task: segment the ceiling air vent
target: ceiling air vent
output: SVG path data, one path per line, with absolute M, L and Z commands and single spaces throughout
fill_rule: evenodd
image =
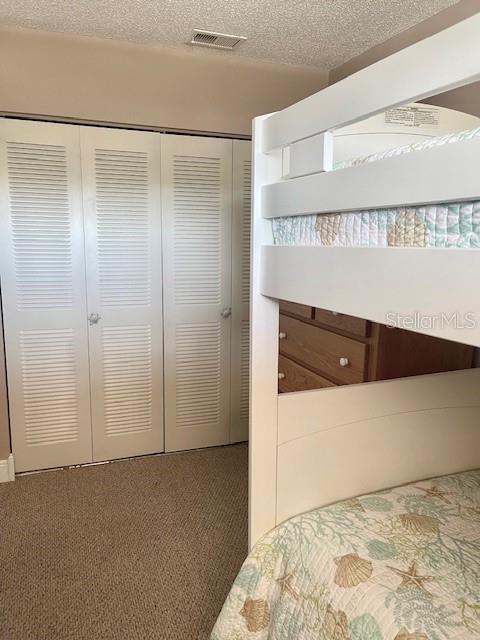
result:
M 247 39 L 246 37 L 219 33 L 194 29 L 191 37 L 190 44 L 206 47 L 228 50 L 233 50 L 244 41 Z

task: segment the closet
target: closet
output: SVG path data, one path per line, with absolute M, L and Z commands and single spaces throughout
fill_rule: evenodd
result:
M 0 121 L 1 275 L 11 433 L 16 470 L 21 471 L 84 463 L 144 454 L 223 444 L 246 439 L 248 418 L 248 327 L 250 142 L 4 119 Z

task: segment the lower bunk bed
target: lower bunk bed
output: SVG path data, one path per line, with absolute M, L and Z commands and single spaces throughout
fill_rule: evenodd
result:
M 258 536 L 231 590 L 213 632 L 211 640 L 473 640 L 480 637 L 480 369 L 458 371 L 278 395 L 274 484 L 263 484 L 274 493 L 275 524 Z M 269 469 L 267 458 L 255 468 L 257 480 Z M 251 494 L 267 510 L 266 490 L 263 495 Z M 265 522 L 256 511 L 254 524 Z
M 480 469 L 418 482 L 349 499 L 293 517 L 264 536 L 253 548 L 236 579 L 212 634 L 212 640 L 309 640 L 313 638 L 329 640 L 471 640 L 480 637 Z

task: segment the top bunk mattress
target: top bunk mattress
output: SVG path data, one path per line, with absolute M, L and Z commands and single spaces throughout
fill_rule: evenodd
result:
M 480 471 L 470 471 L 411 484 L 345 501 L 294 517 L 268 533 L 255 545 L 244 564 L 231 590 L 212 634 L 212 640 L 412 640 L 474 640 L 480 638 Z
M 281 245 L 328 246 L 349 247 L 353 246 L 370 247 L 437 247 L 476 248 L 480 247 L 480 201 L 385 209 L 343 212 L 338 213 L 276 218 L 272 220 L 274 244 Z M 364 164 L 391 157 L 460 141 L 480 136 L 480 128 L 431 139 L 410 145 L 406 145 L 378 153 L 336 164 L 334 170 Z

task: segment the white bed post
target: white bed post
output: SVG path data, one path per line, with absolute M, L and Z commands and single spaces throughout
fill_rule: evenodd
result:
M 261 294 L 261 245 L 272 243 L 272 223 L 262 217 L 261 206 L 261 188 L 263 184 L 280 179 L 282 172 L 282 150 L 268 154 L 262 153 L 262 123 L 269 116 L 262 116 L 255 119 L 253 125 L 253 204 L 251 250 L 250 350 L 250 402 L 249 457 L 249 549 L 256 542 L 258 537 L 276 525 L 277 420 L 278 380 L 278 301 L 266 297 Z

